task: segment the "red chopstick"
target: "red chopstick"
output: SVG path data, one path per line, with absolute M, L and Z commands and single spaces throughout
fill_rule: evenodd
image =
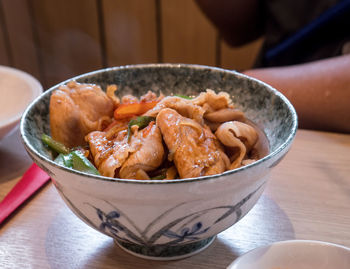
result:
M 42 186 L 50 179 L 49 175 L 41 169 L 35 164 L 32 164 L 30 168 L 28 169 L 20 180 L 13 188 L 5 197 L 0 203 L 0 224 L 14 211 L 24 202 L 31 196 Z

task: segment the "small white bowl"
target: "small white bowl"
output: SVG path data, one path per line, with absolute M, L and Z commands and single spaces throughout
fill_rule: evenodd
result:
M 38 96 L 42 93 L 43 89 L 40 83 L 33 77 L 27 73 L 24 72 L 17 69 L 5 66 L 0 66 L 0 136 L 0 140 L 10 133 L 19 122 L 22 115 L 27 106 Z
M 307 240 L 290 240 L 288 241 L 277 242 L 267 246 L 260 247 L 248 252 L 234 261 L 233 263 L 228 266 L 228 269 L 308 269 L 350 269 L 350 248 L 326 242 Z

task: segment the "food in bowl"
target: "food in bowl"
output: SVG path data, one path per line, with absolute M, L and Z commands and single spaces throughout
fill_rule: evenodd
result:
M 147 64 L 112 68 L 100 70 L 73 78 L 59 84 L 46 91 L 27 108 L 21 120 L 21 135 L 26 149 L 35 162 L 50 175 L 57 190 L 70 209 L 83 221 L 98 231 L 113 238 L 120 247 L 134 255 L 149 259 L 164 260 L 178 259 L 190 256 L 204 250 L 214 240 L 216 235 L 234 224 L 246 215 L 260 197 L 268 181 L 270 171 L 279 163 L 291 147 L 297 127 L 297 118 L 294 108 L 284 96 L 270 86 L 236 72 L 213 67 L 176 64 Z M 50 120 L 50 100 L 53 92 L 73 80 L 82 84 L 97 84 L 106 92 L 108 85 L 117 84 L 119 96 L 132 95 L 139 98 L 150 90 L 159 96 L 161 91 L 166 97 L 175 94 L 198 97 L 204 89 L 211 89 L 217 93 L 225 92 L 234 97 L 234 104 L 256 128 L 264 134 L 269 151 L 255 162 L 222 173 L 191 178 L 160 180 L 144 180 L 113 178 L 71 169 L 52 161 L 55 157 L 52 151 L 42 143 L 42 134 L 52 135 Z M 76 158 L 76 162 L 86 166 L 80 162 L 80 158 Z
M 257 148 L 262 148 L 258 132 L 254 126 L 250 124 L 242 111 L 235 108 L 231 96 L 225 92 L 216 93 L 212 90 L 208 89 L 195 97 L 176 95 L 165 96 L 161 93 L 158 97 L 154 92 L 150 91 L 138 98 L 130 94 L 118 98 L 115 94 L 118 86 L 114 85 L 107 86 L 106 94 L 97 84 L 83 84 L 71 81 L 53 92 L 50 99 L 50 123 L 53 142 L 45 134 L 42 140 L 60 154 L 56 159 L 57 163 L 90 173 L 97 174 L 96 167 L 101 175 L 109 177 L 146 180 L 153 179 L 165 179 L 188 178 L 218 174 L 252 163 L 262 157 L 263 152 L 259 152 Z M 62 143 L 61 150 L 57 150 L 57 142 Z M 73 148 L 81 147 L 77 150 L 68 150 L 62 148 Z

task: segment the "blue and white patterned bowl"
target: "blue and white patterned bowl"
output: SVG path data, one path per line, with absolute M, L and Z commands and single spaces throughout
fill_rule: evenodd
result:
M 118 245 L 132 254 L 146 258 L 164 260 L 183 258 L 197 253 L 205 248 L 212 242 L 216 235 L 240 220 L 255 204 L 262 193 L 267 182 L 270 170 L 280 161 L 290 148 L 297 129 L 297 116 L 293 107 L 285 97 L 273 88 L 259 81 L 233 71 L 205 66 L 177 64 L 146 64 L 111 68 L 97 71 L 72 78 L 78 82 L 99 84 L 104 88 L 109 84 L 117 84 L 120 96 L 129 93 L 140 96 L 149 90 L 171 94 L 195 95 L 208 88 L 217 91 L 225 91 L 234 96 L 234 102 L 265 134 L 268 141 L 270 152 L 267 156 L 247 166 L 218 175 L 178 180 L 157 180 L 147 181 L 116 179 L 86 174 L 63 167 L 53 162 L 51 154 L 41 142 L 41 134 L 50 133 L 49 116 L 49 100 L 52 93 L 59 85 L 54 86 L 39 97 L 25 111 L 21 123 L 21 134 L 26 149 L 35 162 L 49 174 L 60 195 L 73 212 L 86 223 L 97 230 L 114 238 Z

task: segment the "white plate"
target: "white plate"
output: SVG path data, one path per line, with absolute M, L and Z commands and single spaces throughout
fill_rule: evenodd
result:
M 260 247 L 248 252 L 242 256 L 236 259 L 233 263 L 228 266 L 228 269 L 350 269 L 350 248 L 330 243 L 317 241 L 303 240 L 291 240 L 287 241 L 277 242 L 267 246 Z
M 0 66 L 0 140 L 4 137 L 17 125 L 21 118 L 22 114 L 28 105 L 38 96 L 42 93 L 43 89 L 40 83 L 32 76 L 24 72 L 17 69 L 5 66 Z

